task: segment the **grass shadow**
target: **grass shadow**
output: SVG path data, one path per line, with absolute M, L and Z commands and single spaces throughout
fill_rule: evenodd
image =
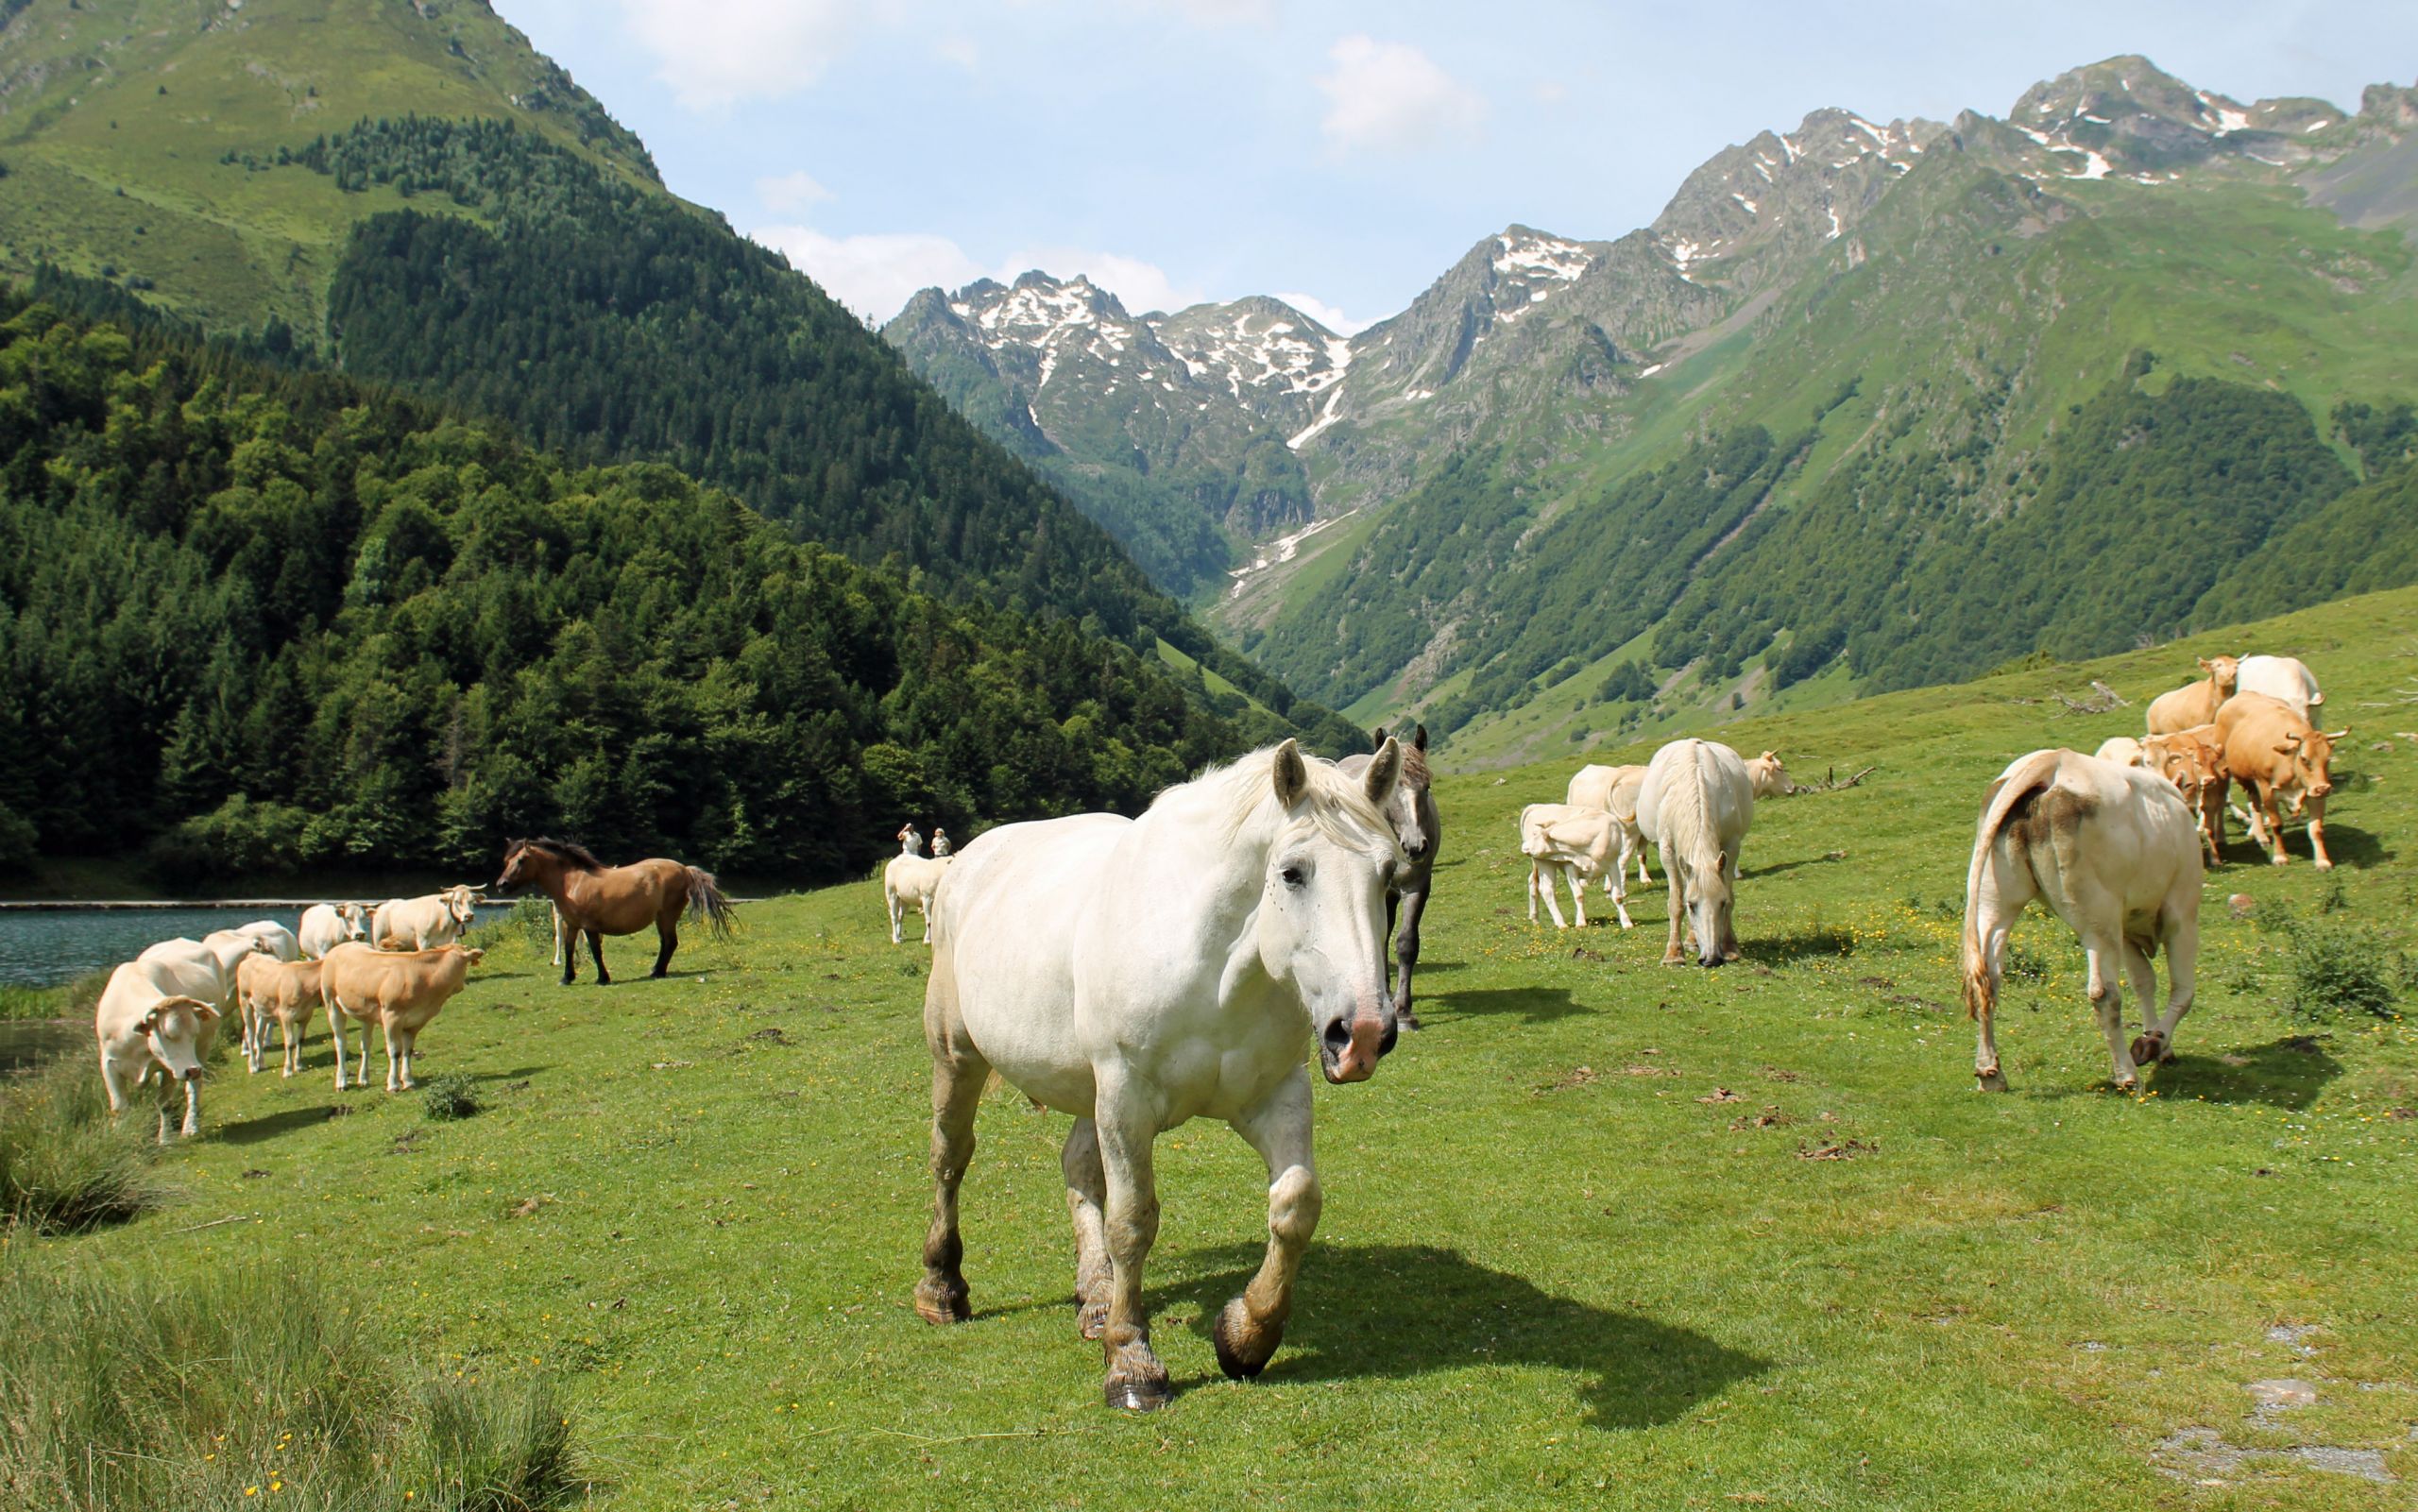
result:
M 2375 833 L 2329 819 L 2326 827 L 2329 856 L 2337 865 L 2365 872 L 2393 859 L 2397 853 L 2386 847 Z M 2270 863 L 2267 852 L 2242 832 L 2238 821 L 2229 824 L 2222 859 L 2228 866 L 2266 868 Z M 2287 818 L 2283 829 L 2284 845 L 2291 865 L 2298 866 L 2313 859 L 2305 824 Z
M 1799 859 L 1757 867 L 1741 869 L 1741 879 L 1774 875 L 1814 865 L 1834 864 L 1846 858 L 1842 853 L 1828 853 Z
M 1440 1005 L 1456 1016 L 1471 1015 L 1518 1014 L 1530 1024 L 1546 1023 L 1592 1011 L 1574 1001 L 1568 990 L 1559 988 L 1520 988 L 1512 989 L 1475 989 L 1420 995 L 1419 1004 L 1423 1017 Z
M 1853 954 L 1856 944 L 1852 931 L 1842 926 L 1807 926 L 1778 934 L 1751 934 L 1739 942 L 1744 960 L 1777 965 L 1812 958 L 1843 958 Z
M 2256 1046 L 2227 1051 L 2191 1051 L 2188 1040 L 2173 1063 L 2158 1068 L 2150 1084 L 2166 1099 L 2195 1097 L 2210 1102 L 2265 1105 L 2290 1111 L 2312 1107 L 2324 1087 L 2342 1073 L 2344 1064 L 2311 1036 L 2292 1033 Z
M 1362 1379 L 1398 1380 L 1480 1364 L 1543 1366 L 1575 1375 L 1586 1425 L 1605 1430 L 1638 1429 L 1672 1422 L 1701 1402 L 1769 1368 L 1770 1363 L 1691 1330 L 1551 1295 L 1520 1276 L 1481 1266 L 1450 1249 L 1425 1245 L 1350 1246 L 1314 1244 L 1305 1258 L 1291 1327 L 1265 1379 L 1272 1385 Z M 1223 1267 L 1174 1289 L 1196 1304 L 1195 1332 L 1206 1336 L 1219 1308 L 1250 1281 L 1258 1261 L 1257 1248 L 1230 1246 L 1184 1258 Z
M 519 1080 L 528 1079 L 541 1073 L 554 1069 L 553 1065 L 529 1065 L 507 1070 L 474 1072 L 470 1074 L 474 1081 L 481 1083 Z
M 249 1145 L 264 1141 L 293 1130 L 319 1126 L 336 1115 L 333 1105 L 321 1105 L 293 1109 L 219 1127 L 217 1133 L 224 1142 L 235 1145 Z

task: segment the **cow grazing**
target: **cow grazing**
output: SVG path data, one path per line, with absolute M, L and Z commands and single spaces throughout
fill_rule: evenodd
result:
M 367 924 L 364 909 L 359 904 L 347 903 L 340 905 L 315 904 L 302 914 L 297 941 L 304 956 L 315 960 L 322 957 L 336 944 L 367 938 Z
M 213 1032 L 220 1011 L 211 1001 L 175 989 L 177 972 L 166 964 L 137 961 L 118 965 L 104 989 L 95 1011 L 95 1032 L 100 1069 L 112 1118 L 124 1114 L 129 1104 L 129 1089 L 156 1066 L 162 1075 L 157 1139 L 163 1145 L 171 1142 L 172 1108 L 179 1085 L 183 1090 L 182 1135 L 189 1138 L 199 1133 L 199 1095 L 206 1036 Z
M 892 943 L 902 943 L 902 924 L 906 909 L 911 905 L 922 914 L 925 927 L 924 943 L 931 943 L 932 900 L 949 865 L 949 858 L 903 854 L 893 858 L 884 867 L 883 889 L 890 923 Z
M 234 1011 L 236 973 L 240 961 L 247 956 L 265 953 L 265 945 L 258 937 L 235 930 L 217 930 L 197 941 L 183 936 L 157 943 L 137 955 L 136 963 L 150 969 L 162 984 L 162 993 L 191 995 L 210 1004 L 218 1013 L 205 1024 L 197 1045 L 200 1058 L 206 1062 L 213 1051 L 225 1016 Z
M 2256 654 L 2241 659 L 2235 691 L 2269 696 L 2291 707 L 2303 720 L 2312 720 L 2311 710 L 2324 702 L 2324 695 L 2308 668 L 2296 658 Z
M 2224 803 L 2228 781 L 2214 723 L 2169 735 L 2152 736 L 2140 742 L 2141 756 L 2137 764 L 2172 783 L 2196 814 L 2205 861 L 2210 865 L 2222 863 Z
M 2143 741 L 2128 737 L 2120 736 L 2110 738 L 2103 742 L 2093 754 L 2097 759 L 2110 761 L 2122 766 L 2145 766 Z
M 2328 767 L 2335 743 L 2349 735 L 2349 727 L 2323 733 L 2279 700 L 2256 693 L 2244 693 L 2228 700 L 2215 722 L 2226 773 L 2243 786 L 2249 806 L 2248 823 L 2253 841 L 2268 849 L 2273 864 L 2285 865 L 2289 859 L 2281 838 L 2277 798 L 2288 800 L 2291 814 L 2307 812 L 2308 834 L 2317 869 L 2329 871 L 2333 864 L 2324 843 L 2324 807 L 2332 788 Z
M 283 1053 L 281 1075 L 290 1079 L 300 1071 L 302 1043 L 310 1021 L 319 1002 L 324 961 L 317 960 L 284 961 L 264 954 L 247 957 L 238 967 L 237 997 L 245 1024 L 245 1051 L 249 1073 L 256 1074 L 263 1070 L 266 1049 L 266 1031 L 272 1022 L 280 1028 Z
M 2207 674 L 2205 678 L 2160 695 L 2148 707 L 2146 721 L 2148 734 L 2169 734 L 2213 722 L 2220 707 L 2236 690 L 2239 666 L 2239 658 L 2227 655 L 2199 659 L 2198 664 Z
M 484 951 L 452 944 L 413 952 L 383 952 L 356 942 L 336 947 L 321 963 L 320 994 L 327 1008 L 335 1054 L 335 1090 L 347 1090 L 343 1025 L 348 1016 L 364 1028 L 357 1081 L 366 1086 L 368 1053 L 367 1026 L 376 1025 L 383 1029 L 387 1057 L 386 1089 L 391 1093 L 414 1087 L 411 1072 L 417 1035 L 450 999 L 465 987 L 468 967 L 483 960 Z
M 1558 928 L 1568 927 L 1554 893 L 1554 880 L 1558 875 L 1570 890 L 1579 927 L 1586 926 L 1583 900 L 1587 879 L 1607 872 L 1619 881 L 1615 854 L 1620 825 L 1613 816 L 1598 808 L 1574 805 L 1534 804 L 1523 808 L 1519 821 L 1522 852 L 1532 861 L 1527 884 L 1528 918 L 1534 923 L 1541 897 Z M 1616 886 L 1610 892 L 1623 928 L 1634 926 L 1625 908 L 1625 890 Z
M 1565 801 L 1567 805 L 1595 808 L 1610 813 L 1620 826 L 1620 861 L 1618 870 L 1605 874 L 1603 884 L 1607 896 L 1613 894 L 1616 883 L 1625 879 L 1628 864 L 1634 860 L 1641 884 L 1653 881 L 1647 870 L 1644 841 L 1636 821 L 1637 799 L 1648 769 L 1643 765 L 1613 766 L 1592 764 L 1582 767 L 1568 784 Z
M 2140 1062 L 2171 1060 L 2173 1031 L 2192 1002 L 2203 869 L 2191 814 L 2171 784 L 2143 769 L 2120 766 L 2067 750 L 2042 750 L 2018 758 L 1992 783 L 1980 818 L 1969 866 L 1962 953 L 1964 999 L 1978 1027 L 1975 1072 L 1983 1090 L 2006 1090 L 1994 1038 L 1994 1012 L 2011 928 L 2031 900 L 2041 899 L 2081 940 L 2087 957 L 2087 993 L 2107 1043 L 2116 1085 L 2133 1088 Z M 2126 1042 L 2120 968 L 2141 1001 L 2142 1034 Z M 2154 1017 L 2156 983 L 2151 958 L 2162 946 L 2168 953 L 2169 1001 L 2164 1018 Z
M 406 900 L 391 900 L 378 910 L 375 930 L 370 937 L 380 949 L 394 951 L 420 951 L 455 943 L 475 919 L 474 891 L 469 885 L 458 885 L 442 891 Z
M 1745 759 L 1744 764 L 1748 773 L 1754 796 L 1759 800 L 1771 797 L 1792 795 L 1795 790 L 1793 782 L 1787 777 L 1781 758 L 1773 751 L 1765 750 L 1759 756 Z

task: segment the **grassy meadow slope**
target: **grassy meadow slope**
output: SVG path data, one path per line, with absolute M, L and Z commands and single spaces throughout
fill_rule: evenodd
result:
M 424 1073 L 469 1071 L 490 1107 L 464 1123 L 424 1122 L 418 1097 L 331 1090 L 323 1026 L 296 1082 L 221 1065 L 204 1101 L 207 1136 L 165 1160 L 187 1200 L 122 1230 L 16 1247 L 32 1264 L 338 1271 L 366 1293 L 373 1327 L 473 1377 L 559 1376 L 603 1505 L 1130 1504 L 1138 1474 L 1165 1505 L 1533 1505 L 1551 1496 L 1618 1507 L 2403 1508 L 2418 1467 L 2418 1325 L 2407 1304 L 2418 1147 L 2418 1039 L 2400 1018 L 2293 1019 L 2285 915 L 2369 938 L 2368 954 L 2418 947 L 2404 855 L 2418 823 L 2418 744 L 2394 737 L 2418 664 L 2418 592 L 2402 590 L 2129 655 L 1747 722 L 1737 742 L 1783 749 L 1798 775 L 1879 766 L 1859 789 L 1766 803 L 1745 851 L 1741 963 L 1715 973 L 1660 967 L 1661 885 L 1643 892 L 1639 929 L 1556 933 L 1524 920 L 1513 814 L 1559 791 L 1576 757 L 1440 782 L 1446 838 L 1421 977 L 1422 1017 L 1371 1085 L 1318 1091 L 1326 1210 L 1288 1339 L 1260 1382 L 1219 1380 L 1205 1329 L 1258 1256 L 1264 1180 L 1239 1140 L 1196 1124 L 1160 1141 L 1164 1225 L 1149 1281 L 1177 1402 L 1147 1419 L 1099 1407 L 1098 1351 L 1076 1338 L 1057 1146 L 1065 1125 L 1002 1089 L 985 1100 L 964 1208 L 976 1321 L 939 1333 L 910 1307 L 928 1198 L 922 946 L 890 946 L 871 882 L 750 906 L 735 943 L 689 942 L 673 980 L 558 989 L 534 937 L 511 934 L 423 1039 Z M 2142 1096 L 2111 1093 L 2069 935 L 2037 917 L 2021 927 L 2001 1038 L 2013 1095 L 1977 1096 L 1953 971 L 1957 909 L 1978 795 L 2011 755 L 2137 729 L 2140 705 L 2209 651 L 2255 647 L 2306 656 L 2356 732 L 2336 772 L 2334 877 L 2259 864 L 2239 839 L 2207 890 L 2199 1004 Z M 2099 677 L 2137 702 L 2103 717 L 2063 717 L 2052 695 Z M 2247 1385 L 2290 1376 L 2315 1386 L 2313 1405 L 2260 1411 Z

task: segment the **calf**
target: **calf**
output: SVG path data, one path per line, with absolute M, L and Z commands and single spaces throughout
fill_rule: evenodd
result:
M 2125 766 L 2144 766 L 2144 742 L 2129 737 L 2109 737 L 2093 753 L 2096 758 Z
M 2269 849 L 2273 864 L 2281 866 L 2289 861 L 2280 834 L 2276 798 L 2288 799 L 2293 815 L 2307 810 L 2308 833 L 2317 868 L 2329 871 L 2333 865 L 2324 844 L 2324 806 L 2332 788 L 2328 767 L 2334 743 L 2349 735 L 2349 728 L 2321 733 L 2281 701 L 2258 693 L 2241 693 L 2227 701 L 2215 722 L 2225 772 L 2243 786 L 2249 805 L 2248 824 L 2253 841 Z
M 2153 701 L 2146 713 L 2147 734 L 2168 734 L 2213 722 L 2221 705 L 2235 692 L 2239 670 L 2239 658 L 2222 654 L 2214 658 L 2199 658 L 2198 665 L 2208 673 L 2205 679 L 2170 691 Z
M 322 960 L 320 997 L 327 1007 L 335 1052 L 336 1090 L 346 1090 L 346 1051 L 342 1031 L 347 1016 L 365 1027 L 356 1080 L 366 1086 L 369 1048 L 366 1028 L 375 1023 L 383 1028 L 388 1061 L 386 1086 L 389 1093 L 412 1088 L 411 1067 L 417 1034 L 466 984 L 468 968 L 484 959 L 484 951 L 453 944 L 414 952 L 382 952 L 357 943 L 339 946 Z
M 937 889 L 949 865 L 948 858 L 928 858 L 918 855 L 902 854 L 892 858 L 884 867 L 883 887 L 893 944 L 901 943 L 901 928 L 905 912 L 911 904 L 922 914 L 925 927 L 924 943 L 931 943 L 931 907 Z
M 281 1029 L 283 1053 L 282 1076 L 290 1079 L 300 1070 L 302 1041 L 320 996 L 323 960 L 281 961 L 264 954 L 246 958 L 238 967 L 237 995 L 246 1028 L 245 1043 L 248 1070 L 255 1075 L 264 1068 L 266 1029 L 273 1021 Z
M 112 1118 L 123 1115 L 129 1104 L 128 1087 L 156 1066 L 162 1074 L 158 1137 L 162 1146 L 171 1142 L 171 1110 L 179 1084 L 183 1088 L 184 1114 L 180 1130 L 186 1138 L 199 1133 L 199 1093 L 204 1038 L 219 1015 L 213 1003 L 162 985 L 173 974 L 135 961 L 116 967 L 99 998 L 94 1018 L 100 1069 Z
M 321 958 L 336 944 L 366 938 L 367 930 L 364 910 L 359 904 L 347 903 L 340 905 L 315 904 L 302 914 L 297 940 L 302 954 L 313 959 Z
M 2187 806 L 2195 811 L 2205 861 L 2210 865 L 2221 864 L 2224 807 L 2228 780 L 2213 723 L 2172 734 L 2150 737 L 2139 743 L 2141 754 L 2137 764 L 2170 781 L 2185 798 Z
M 1554 893 L 1554 877 L 1558 875 L 1572 893 L 1578 926 L 1586 926 L 1583 901 L 1586 880 L 1609 870 L 1617 884 L 1622 871 L 1612 863 L 1620 824 L 1610 814 L 1599 809 L 1573 805 L 1535 804 L 1525 807 L 1520 814 L 1521 851 L 1532 860 L 1527 885 L 1529 920 L 1535 922 L 1539 898 L 1544 902 L 1558 928 L 1568 927 Z M 1625 908 L 1625 887 L 1614 886 L 1611 894 L 1623 929 L 1634 926 Z
M 1975 1072 L 1983 1090 L 2006 1090 L 1994 1038 L 1994 1012 L 2009 934 L 2027 904 L 2038 897 L 2075 932 L 2086 951 L 2088 996 L 2107 1044 L 2115 1083 L 2126 1090 L 2136 1085 L 2140 1062 L 2171 1060 L 2172 1035 L 2193 1000 L 2202 868 L 2190 814 L 2171 784 L 2144 770 L 2105 762 L 2067 750 L 2042 750 L 2018 758 L 1991 785 L 1976 832 L 1968 873 L 1962 950 L 1964 998 L 1978 1028 Z M 2142 1033 L 2126 1042 L 2120 977 L 2128 978 L 2140 1001 Z M 2168 1011 L 2156 1017 L 2153 955 L 2162 946 L 2168 953 Z

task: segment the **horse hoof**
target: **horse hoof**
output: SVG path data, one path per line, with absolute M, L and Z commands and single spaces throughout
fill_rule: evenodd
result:
M 2001 1070 L 1995 1066 L 1984 1072 L 1977 1072 L 1977 1091 L 2003 1093 L 2009 1091 L 2009 1085 Z
M 1407 1031 L 1417 1031 L 1422 1028 L 1421 1021 L 1414 1015 L 1405 1011 L 1398 1014 L 1398 1023 L 1400 1029 Z
M 1164 1377 L 1154 1379 L 1139 1378 L 1120 1381 L 1113 1378 L 1106 1384 L 1104 1394 L 1106 1403 L 1112 1408 L 1135 1412 L 1150 1412 L 1166 1405 L 1172 1397 L 1171 1387 Z
M 2137 1077 L 2126 1077 L 2117 1079 L 2114 1083 L 2116 1090 L 2127 1094 L 2135 1092 L 2137 1088 Z
M 2333 870 L 2333 863 L 2328 859 L 2319 859 L 2313 862 L 2314 868 L 2322 872 Z
M 935 1282 L 928 1279 L 917 1284 L 914 1296 L 916 1311 L 928 1323 L 943 1326 L 968 1321 L 971 1316 L 968 1293 L 962 1282 Z
M 1230 1300 L 1218 1315 L 1212 1331 L 1213 1345 L 1221 1369 L 1230 1379 L 1246 1380 L 1257 1377 L 1264 1369 L 1281 1340 L 1282 1325 L 1266 1325 L 1253 1330 L 1244 1300 L 1238 1297 Z
M 2162 1059 L 2163 1042 L 2157 1037 L 2151 1034 L 2134 1038 L 2129 1047 L 2131 1057 L 2137 1065 L 2151 1063 Z

